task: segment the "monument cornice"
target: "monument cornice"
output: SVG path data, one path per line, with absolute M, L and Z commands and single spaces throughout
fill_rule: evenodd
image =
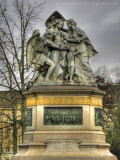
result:
M 31 106 L 40 105 L 85 105 L 102 106 L 102 97 L 104 96 L 105 92 L 101 90 L 100 91 L 97 87 L 85 86 L 43 86 L 39 87 L 34 87 L 30 90 L 24 93 L 26 98 L 26 105 L 27 107 Z
M 42 94 L 44 94 L 51 93 L 56 95 L 61 93 L 64 94 L 77 94 L 81 95 L 80 94 L 84 95 L 88 94 L 86 95 L 96 95 L 96 94 L 103 97 L 105 95 L 105 91 L 103 91 L 97 88 L 98 87 L 86 86 L 41 86 L 37 87 L 32 87 L 29 91 L 25 91 L 24 94 L 25 95 L 35 94 L 35 95 L 39 93 Z

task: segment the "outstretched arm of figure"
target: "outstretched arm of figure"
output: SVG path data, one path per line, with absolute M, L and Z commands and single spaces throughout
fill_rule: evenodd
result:
M 81 35 L 80 41 L 84 40 L 86 37 L 87 39 L 87 37 L 84 31 L 79 28 L 77 28 L 77 33 L 80 37 Z
M 51 41 L 46 39 L 44 42 L 44 44 L 49 46 L 55 49 L 62 50 L 67 50 L 67 47 L 64 45 L 57 45 Z
M 48 46 L 53 47 L 51 48 L 59 49 L 59 46 L 54 43 L 51 41 L 46 39 L 44 42 L 45 45 Z
M 80 42 L 77 38 L 75 39 L 71 39 L 66 36 L 64 36 L 64 39 L 69 42 L 77 43 Z

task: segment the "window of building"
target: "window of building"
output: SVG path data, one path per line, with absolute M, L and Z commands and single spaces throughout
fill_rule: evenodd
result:
M 6 102 L 6 99 L 3 99 L 3 102 Z
M 6 132 L 6 136 L 10 136 L 10 129 L 7 129 Z
M 0 154 L 2 151 L 2 145 L 0 143 Z
M 4 121 L 3 120 L 3 116 L 1 114 L 0 116 L 0 122 Z
M 6 147 L 6 152 L 9 152 L 10 150 L 10 148 L 8 147 Z
M 10 113 L 7 114 L 8 124 L 10 121 Z

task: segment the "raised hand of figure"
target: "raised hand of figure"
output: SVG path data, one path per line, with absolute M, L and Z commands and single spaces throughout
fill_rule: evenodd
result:
M 60 45 L 60 50 L 68 50 L 68 46 L 64 44 Z
M 80 42 L 80 40 L 76 38 L 74 39 L 70 39 L 69 42 L 78 43 Z

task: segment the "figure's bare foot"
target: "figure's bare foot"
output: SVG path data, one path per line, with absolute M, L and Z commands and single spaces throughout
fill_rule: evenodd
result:
M 73 80 L 69 80 L 68 83 L 71 84 L 75 82 Z
M 44 82 L 47 82 L 51 81 L 49 78 L 45 78 Z
M 86 81 L 86 85 L 96 85 L 95 82 L 95 81 L 96 80 L 90 79 Z

